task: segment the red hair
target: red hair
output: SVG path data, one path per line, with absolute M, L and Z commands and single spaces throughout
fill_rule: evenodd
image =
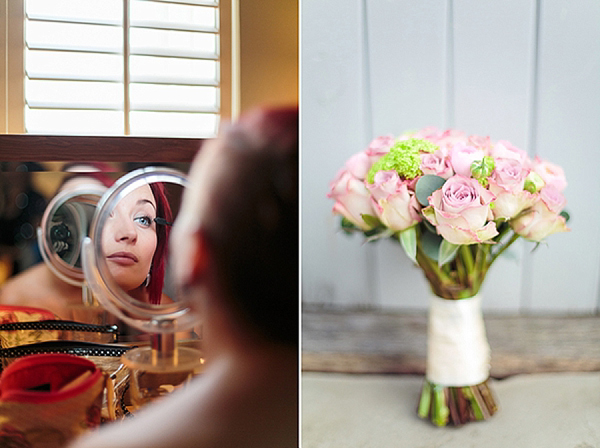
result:
M 157 246 L 153 258 L 150 271 L 150 280 L 147 287 L 148 299 L 151 304 L 159 304 L 161 300 L 165 274 L 166 260 L 168 253 L 168 241 L 170 230 L 170 225 L 156 224 Z M 173 218 L 171 208 L 166 193 L 164 183 L 150 183 L 150 187 L 156 201 L 157 209 L 157 217 L 164 218 L 167 222 L 171 223 Z

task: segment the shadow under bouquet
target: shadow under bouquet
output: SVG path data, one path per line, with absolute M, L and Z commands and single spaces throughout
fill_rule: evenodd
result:
M 489 137 L 470 135 L 452 129 L 443 131 L 433 128 L 426 128 L 416 132 L 375 138 L 365 150 L 350 157 L 332 182 L 327 196 L 335 201 L 333 213 L 341 215 L 341 228 L 347 233 L 362 232 L 368 242 L 387 237 L 399 241 L 407 256 L 423 270 L 433 293 L 429 307 L 427 361 L 425 378 L 417 411 L 419 416 L 441 426 L 485 419 L 494 414 L 497 407 L 488 383 L 490 356 L 481 309 L 480 289 L 491 264 L 519 238 L 539 243 L 553 233 L 568 231 L 563 191 L 567 184 L 562 168 L 538 157 L 531 159 L 526 152 L 505 141 L 492 142 Z

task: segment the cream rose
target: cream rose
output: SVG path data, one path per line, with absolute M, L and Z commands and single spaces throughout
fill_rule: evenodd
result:
M 402 181 L 395 171 L 379 171 L 374 178 L 374 183 L 367 186 L 372 195 L 372 203 L 379 219 L 385 226 L 394 231 L 402 231 L 416 224 L 422 220 L 419 214 L 420 207 L 413 191 L 409 190 L 410 181 Z
M 569 231 L 566 225 L 566 219 L 560 213 L 566 203 L 566 199 L 555 187 L 546 185 L 538 194 L 540 199 L 533 206 L 514 219 L 509 222 L 515 233 L 531 241 L 540 242 L 550 234 Z

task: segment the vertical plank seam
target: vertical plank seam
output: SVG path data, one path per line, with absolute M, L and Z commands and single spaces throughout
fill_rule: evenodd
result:
M 367 0 L 361 0 L 362 42 L 362 65 L 363 87 L 363 117 L 366 145 L 373 136 L 373 110 L 371 88 L 370 63 L 369 41 L 368 32 L 369 34 L 368 21 Z M 375 307 L 377 298 L 379 297 L 379 291 L 376 279 L 377 265 L 377 257 L 373 245 L 365 245 L 365 259 L 367 266 L 367 287 L 369 294 L 367 298 L 367 304 L 365 304 L 368 308 Z
M 540 47 L 539 43 L 540 39 L 541 17 L 541 0 L 535 0 L 534 5 L 534 18 L 532 50 L 532 62 L 530 92 L 528 150 L 529 156 L 534 156 L 537 150 L 537 137 L 538 113 L 539 91 L 539 67 Z M 532 279 L 533 271 L 533 255 L 523 247 L 523 256 L 521 284 L 521 313 L 531 311 L 532 303 L 533 283 Z
M 455 119 L 454 112 L 455 108 L 454 87 L 454 42 L 453 7 L 453 0 L 447 0 L 446 7 L 446 41 L 445 72 L 446 78 L 445 82 L 446 96 L 445 100 L 446 104 L 445 111 L 445 128 L 453 128 L 455 125 Z
M 369 39 L 368 34 L 368 23 L 367 0 L 361 0 L 362 29 L 362 50 L 363 58 L 362 71 L 364 91 L 363 92 L 363 118 L 365 127 L 366 139 L 369 140 L 373 137 L 373 125 L 372 102 L 371 88 L 370 65 Z

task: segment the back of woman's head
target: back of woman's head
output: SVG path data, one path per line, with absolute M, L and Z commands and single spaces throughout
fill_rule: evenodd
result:
M 211 190 L 207 216 L 202 218 L 202 226 L 214 256 L 213 260 L 220 284 L 238 314 L 266 337 L 278 342 L 296 344 L 298 334 L 298 108 L 281 108 L 256 111 L 245 116 L 221 134 L 221 148 L 222 174 Z

